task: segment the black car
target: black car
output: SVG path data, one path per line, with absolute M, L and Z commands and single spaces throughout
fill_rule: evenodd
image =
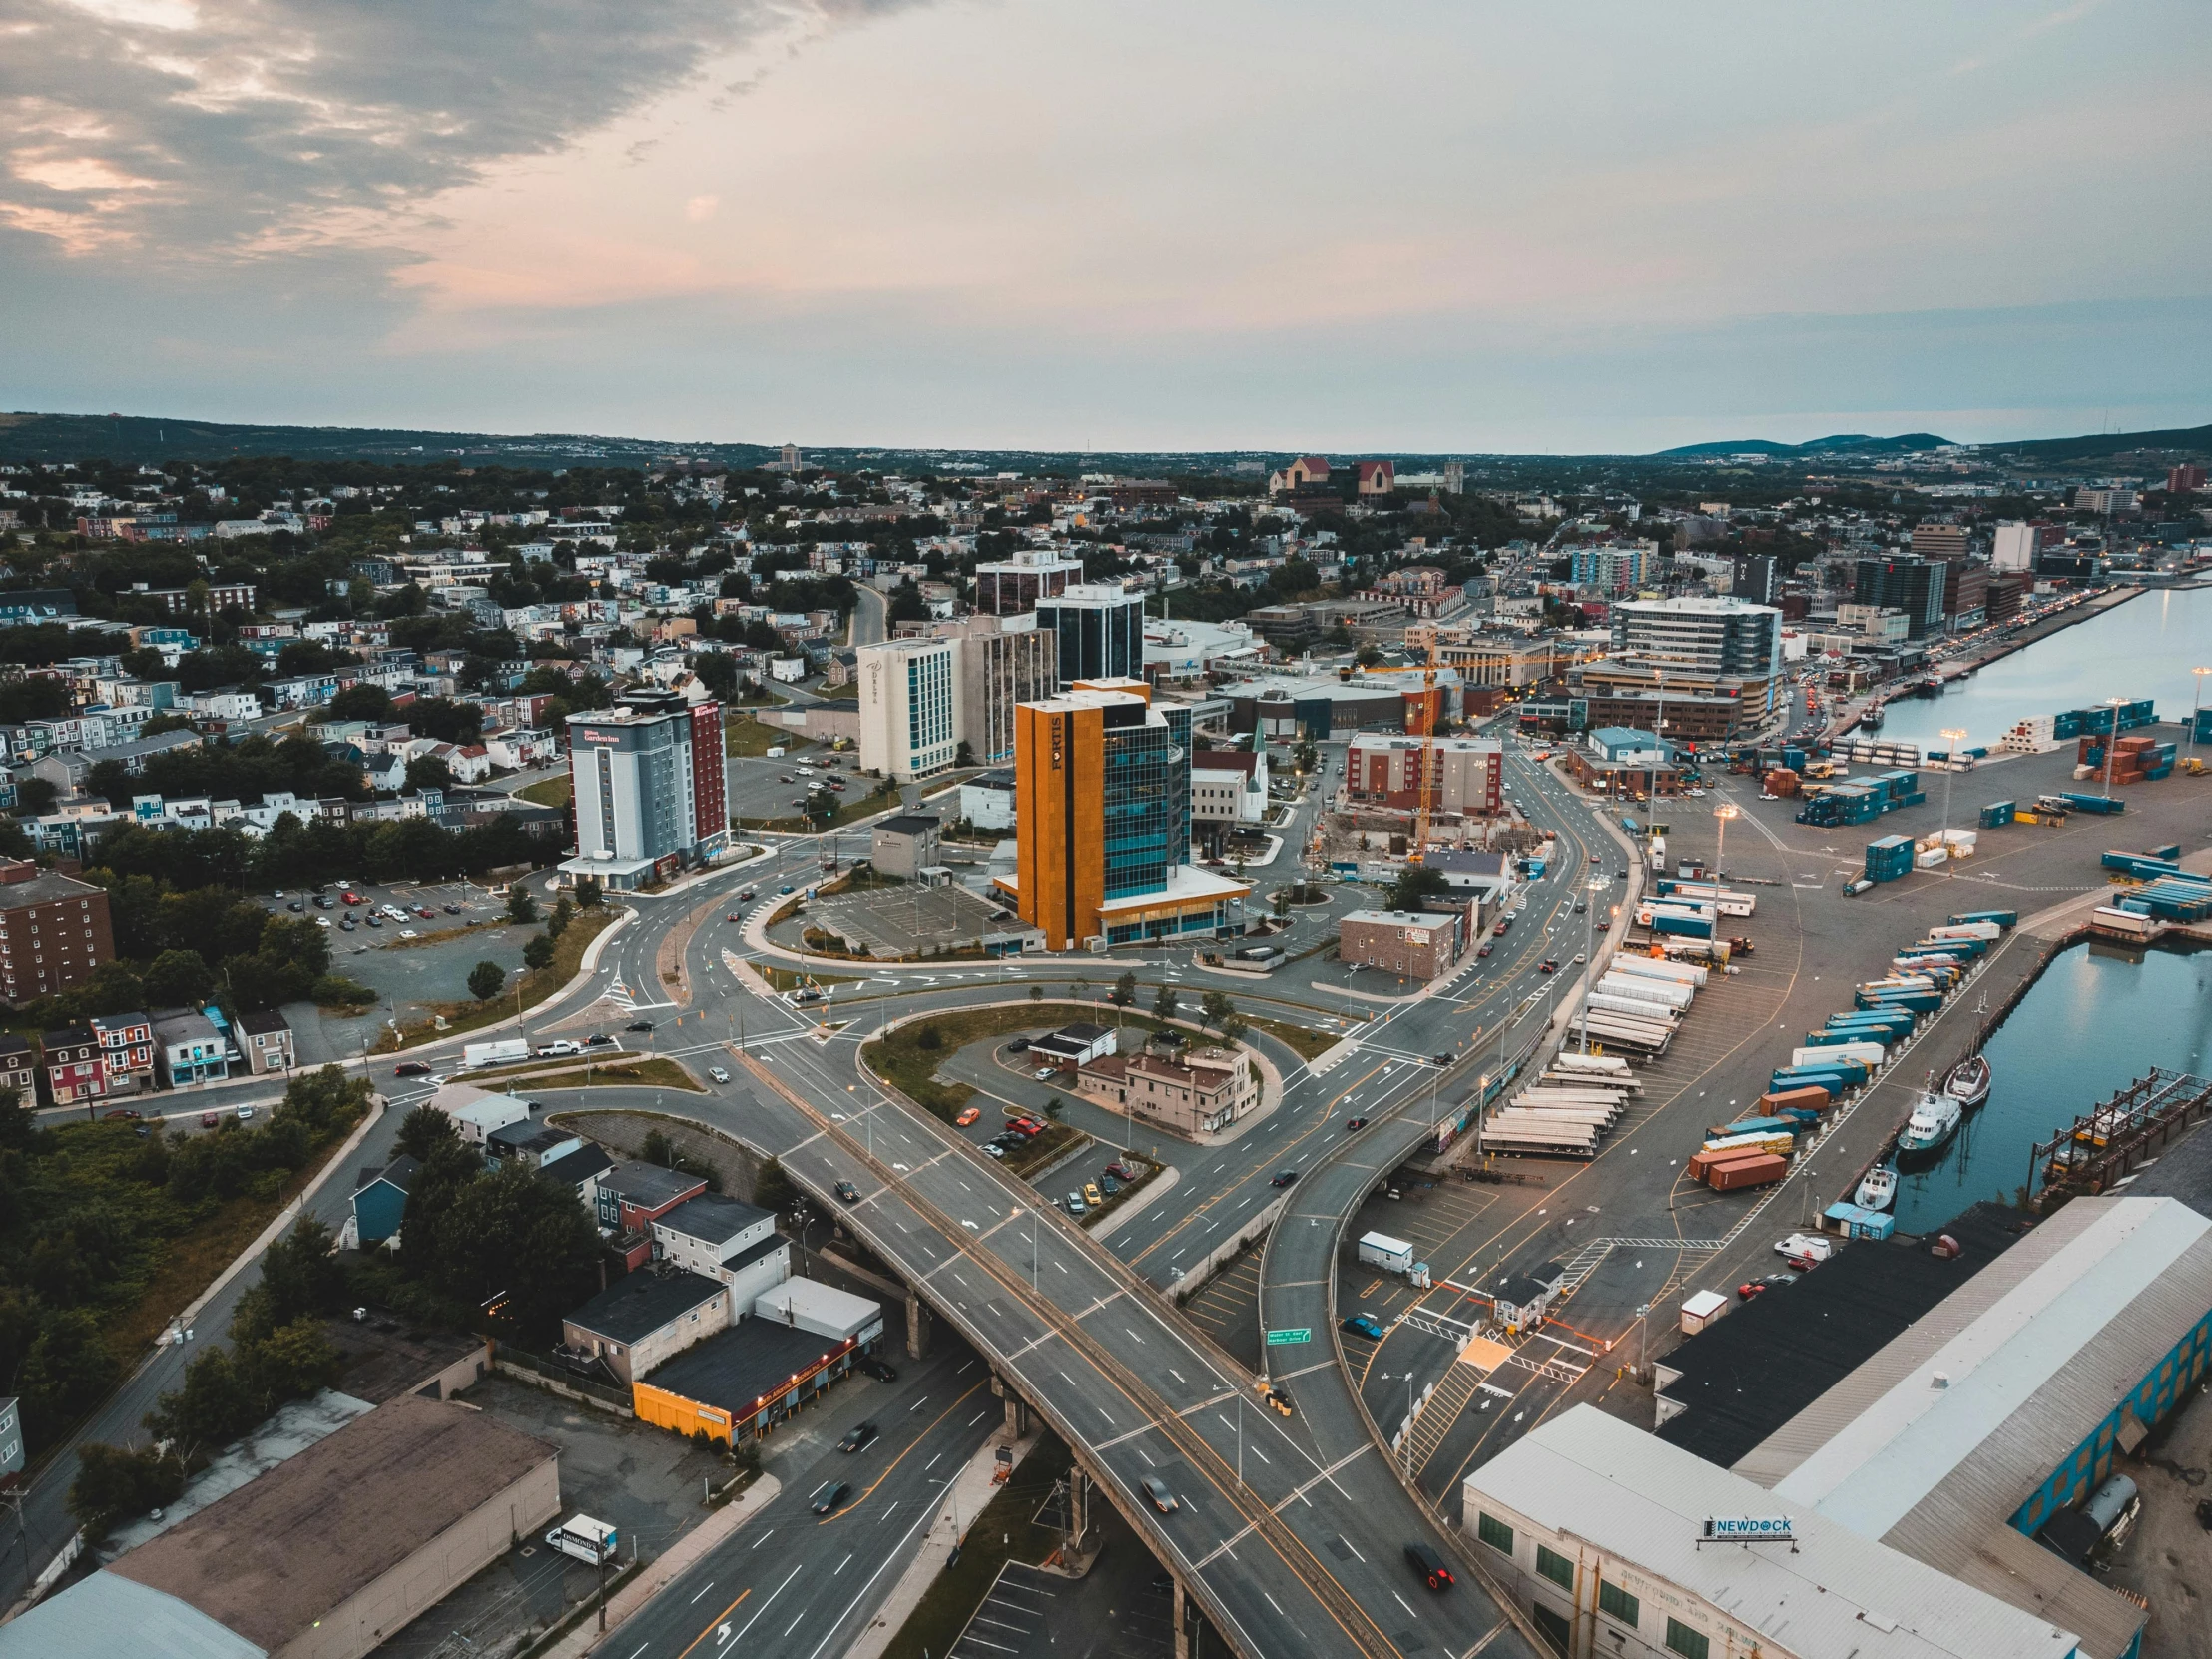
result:
M 848 1180 L 841 1180 L 835 1183 L 834 1190 L 835 1194 L 840 1201 L 849 1204 L 858 1202 L 860 1195 L 856 1186 Z
M 896 1369 L 884 1362 L 871 1356 L 861 1358 L 858 1368 L 875 1380 L 884 1382 L 896 1382 L 898 1376 Z
M 1453 1057 L 1450 1053 L 1439 1052 L 1432 1055 L 1432 1060 L 1435 1065 L 1448 1067 L 1453 1062 Z
M 290 912 L 299 913 L 303 913 L 304 905 L 301 901 L 295 900 L 289 902 L 286 907 Z
M 432 1069 L 427 1063 L 420 1061 L 402 1061 L 394 1067 L 394 1076 L 416 1076 L 429 1075 Z
M 842 1481 L 833 1481 L 825 1486 L 812 1505 L 813 1512 L 819 1515 L 829 1515 L 838 1508 L 851 1491 L 849 1483 Z
M 614 1044 L 615 1040 L 610 1034 L 600 1033 L 591 1036 L 586 1039 L 586 1046 L 606 1046 Z
M 628 1023 L 624 1028 L 626 1032 L 637 1033 L 652 1033 L 656 1028 L 654 1022 L 647 1020 L 639 1020 Z
M 862 1422 L 851 1429 L 839 1440 L 837 1448 L 840 1452 L 851 1453 L 859 1451 L 877 1437 L 878 1429 L 872 1422 Z
M 1029 1038 L 1021 1037 L 1016 1037 L 1007 1044 L 1008 1051 L 1014 1053 L 1026 1052 L 1030 1046 Z
M 1154 1475 L 1141 1478 L 1140 1484 L 1147 1498 L 1159 1513 L 1172 1513 L 1180 1508 L 1179 1499 L 1163 1480 Z
M 457 915 L 462 913 L 461 906 L 456 903 L 448 903 L 443 906 L 444 911 L 448 914 Z
M 1298 1178 L 1299 1172 L 1294 1168 L 1287 1168 L 1278 1171 L 1271 1179 L 1271 1185 L 1276 1188 L 1286 1188 L 1294 1183 Z
M 1425 1580 L 1428 1587 L 1433 1591 L 1440 1592 L 1454 1585 L 1455 1579 L 1450 1569 L 1434 1549 L 1424 1543 L 1412 1542 L 1404 1546 L 1405 1558 Z
M 1355 1116 L 1347 1119 L 1344 1127 L 1348 1132 L 1357 1131 L 1367 1126 L 1369 1120 L 1363 1116 Z

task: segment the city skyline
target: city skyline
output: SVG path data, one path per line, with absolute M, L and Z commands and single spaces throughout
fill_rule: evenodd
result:
M 2201 223 L 2170 205 L 2195 197 L 2207 133 L 2202 40 L 2177 5 L 2106 3 L 1772 15 L 1745 7 L 1545 19 L 1420 8 L 1348 28 L 1328 9 L 1229 7 L 1195 20 L 1157 8 L 852 4 L 727 8 L 654 0 L 619 17 L 235 6 L 231 0 L 46 0 L 18 28 L 5 91 L 17 137 L 0 166 L 0 370 L 11 406 L 333 424 L 682 433 L 698 440 L 1106 449 L 1245 447 L 1622 453 L 1716 439 L 1931 430 L 1964 442 L 2201 423 L 2212 407 L 2189 368 L 2212 342 Z

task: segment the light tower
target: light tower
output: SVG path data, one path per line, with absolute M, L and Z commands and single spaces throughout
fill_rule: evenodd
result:
M 1717 822 L 1717 833 L 1715 867 L 1716 881 L 1725 873 L 1724 858 L 1726 825 L 1739 815 L 1740 809 L 1733 804 L 1724 802 L 1713 809 L 1713 815 Z
M 1946 878 L 1953 876 L 1948 835 L 1952 778 L 1958 764 L 1958 748 L 1968 735 L 1964 729 L 1943 729 L 1940 734 L 1947 741 L 1944 800 L 1942 819 L 1943 837 L 1942 841 L 1945 857 Z

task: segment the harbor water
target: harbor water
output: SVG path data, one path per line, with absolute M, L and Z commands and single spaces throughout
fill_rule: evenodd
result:
M 2019 720 L 2090 706 L 2112 697 L 2153 699 L 2161 720 L 2187 719 L 2196 691 L 2191 668 L 2212 665 L 2212 587 L 2151 590 L 2093 618 L 2064 629 L 1977 671 L 1937 698 L 1901 698 L 1888 705 L 1880 738 L 1919 742 L 1925 750 L 1945 748 L 1944 729 L 1965 729 L 1968 744 L 1990 747 Z
M 1987 1101 L 1969 1114 L 1937 1163 L 1903 1176 L 1895 1204 L 1900 1232 L 1919 1234 L 1936 1231 L 1969 1205 L 1983 1199 L 2011 1201 L 2028 1178 L 2030 1148 L 2154 1067 L 2212 1076 L 2212 951 L 2186 952 L 2085 942 L 2061 953 L 2011 1012 L 1985 1048 L 1994 1076 Z

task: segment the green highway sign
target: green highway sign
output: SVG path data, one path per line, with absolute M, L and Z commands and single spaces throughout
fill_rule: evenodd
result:
M 1311 1341 L 1312 1333 L 1310 1327 L 1296 1329 L 1271 1330 L 1266 1333 L 1266 1346 L 1290 1346 L 1307 1344 Z

